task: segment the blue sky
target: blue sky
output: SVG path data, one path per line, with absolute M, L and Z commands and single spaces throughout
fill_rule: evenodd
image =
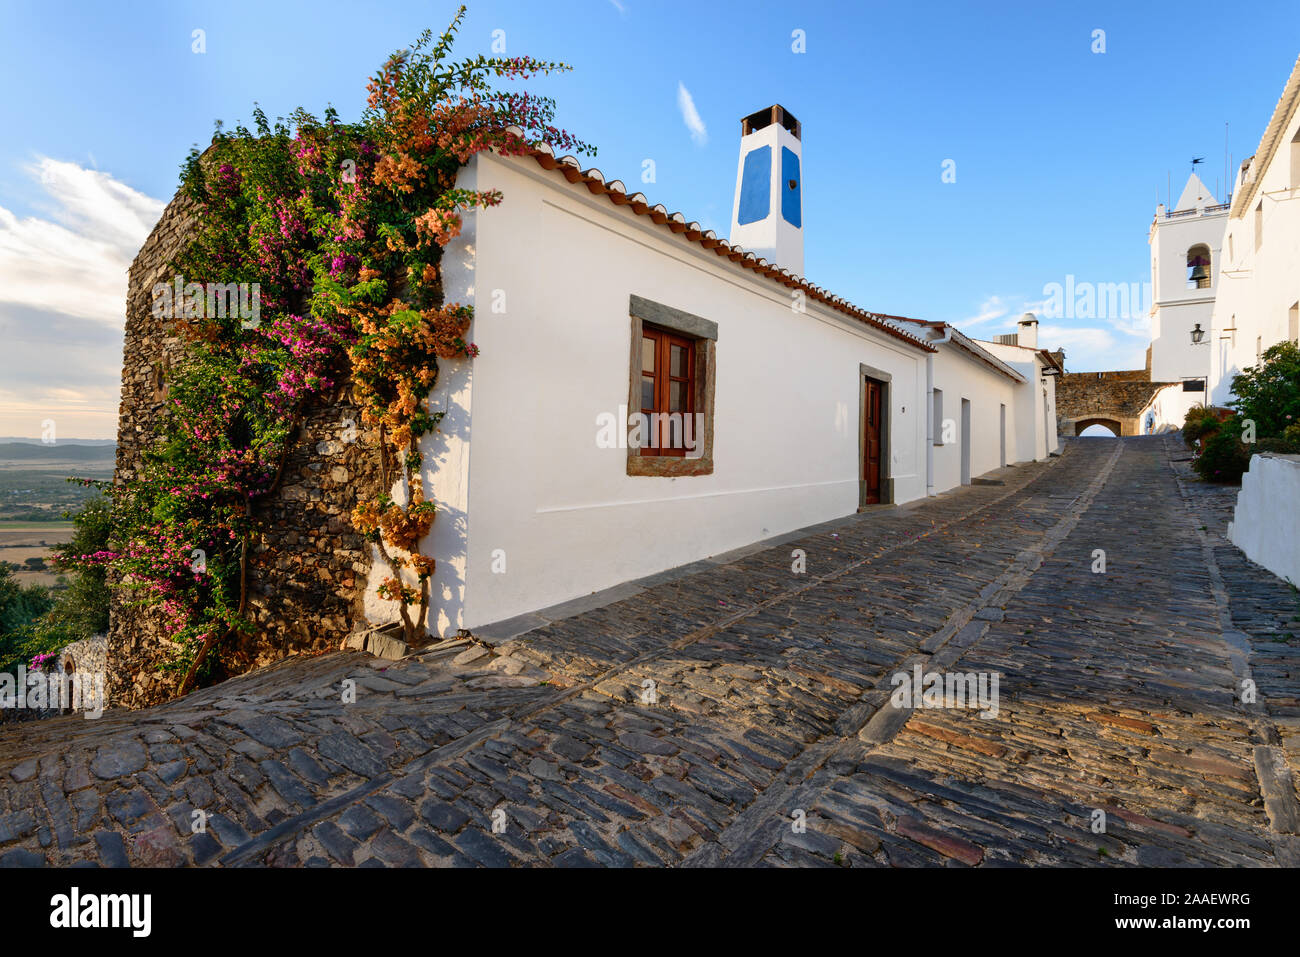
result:
M 1254 151 L 1300 48 L 1300 4 L 1253 2 L 1248 17 L 1218 3 L 714 3 L 631 0 L 492 2 L 473 2 L 457 52 L 489 52 L 495 30 L 503 30 L 507 53 L 567 60 L 576 71 L 533 84 L 558 100 L 560 124 L 600 148 L 591 164 L 724 235 L 729 229 L 741 116 L 779 101 L 803 123 L 806 275 L 870 310 L 952 321 L 981 338 L 1001 332 L 1054 281 L 1147 282 L 1146 230 L 1170 174 L 1176 200 L 1193 155 L 1206 156 L 1201 178 L 1224 194 L 1225 121 L 1234 165 Z M 191 144 L 208 142 L 214 120 L 247 121 L 255 100 L 272 116 L 334 104 L 347 119 L 363 108 L 365 81 L 391 51 L 449 20 L 456 4 L 432 2 L 63 3 L 3 2 L 0 77 L 7 92 L 0 118 L 0 332 L 11 345 L 0 359 L 0 434 L 39 434 L 46 408 L 61 415 L 63 435 L 113 435 L 125 268 L 177 181 L 179 166 Z M 1146 342 L 1144 319 L 1045 321 L 1042 345 L 1065 345 L 1071 370 L 1140 366 Z M 687 128 L 680 89 L 686 88 L 703 128 Z M 656 183 L 638 182 L 646 158 L 655 160 Z M 205 30 L 206 53 L 192 53 L 193 30 Z M 1092 53 L 1094 30 L 1105 30 L 1105 53 Z M 806 53 L 792 52 L 794 30 L 805 31 Z M 956 182 L 942 182 L 944 160 L 955 162 Z

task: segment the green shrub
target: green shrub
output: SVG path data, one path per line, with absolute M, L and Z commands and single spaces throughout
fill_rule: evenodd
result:
M 1185 443 L 1190 448 L 1195 448 L 1197 441 L 1219 430 L 1221 423 L 1214 410 L 1204 404 L 1191 407 L 1186 414 L 1182 430 Z
M 111 525 L 110 505 L 102 496 L 89 499 L 75 514 L 63 513 L 72 519 L 75 528 L 71 542 L 56 551 L 52 564 L 62 573 L 61 583 L 66 586 L 56 593 L 39 586 L 20 587 L 6 569 L 0 569 L 0 671 L 12 670 L 19 664 L 28 664 L 37 653 L 58 651 L 72 642 L 107 632 L 109 618 L 109 589 L 106 582 L 106 569 L 102 564 L 78 560 L 107 548 Z
M 1236 397 L 1230 405 L 1240 419 L 1254 421 L 1256 435 L 1261 439 L 1281 436 L 1288 427 L 1300 421 L 1300 347 L 1290 342 L 1281 342 L 1263 351 L 1260 364 L 1246 369 L 1233 378 L 1232 391 Z
M 1193 468 L 1206 481 L 1221 483 L 1240 483 L 1242 475 L 1247 471 L 1252 453 L 1259 449 L 1241 442 L 1241 422 L 1235 419 L 1224 423 L 1222 427 L 1205 438 L 1200 452 L 1193 460 Z
M 34 646 L 34 624 L 54 606 L 48 589 L 34 585 L 22 586 L 14 577 L 9 567 L 0 565 L 0 671 L 8 670 L 29 660 L 32 654 L 46 649 Z
M 55 553 L 54 562 L 56 568 L 68 575 L 66 588 L 57 596 L 55 606 L 37 627 L 52 637 L 58 636 L 62 645 L 107 632 L 109 620 L 110 590 L 106 582 L 107 570 L 103 564 L 84 559 L 108 548 L 112 524 L 110 503 L 101 495 L 87 500 L 79 510 L 70 516 L 74 524 L 74 532 L 70 542 Z

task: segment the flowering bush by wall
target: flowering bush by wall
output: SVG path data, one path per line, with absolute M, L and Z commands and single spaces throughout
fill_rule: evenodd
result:
M 443 249 L 461 231 L 464 211 L 497 205 L 501 194 L 455 188 L 457 172 L 485 149 L 518 156 L 540 141 L 583 154 L 595 151 L 553 126 L 554 101 L 522 92 L 498 92 L 491 83 L 570 69 L 566 64 L 523 57 L 449 59 L 463 6 L 445 34 L 425 32 L 411 49 L 395 53 L 370 82 L 368 106 L 359 122 L 343 123 L 331 108 L 321 119 L 301 110 L 273 126 L 257 108 L 254 129 L 218 130 L 208 151 L 192 153 L 183 168 L 183 190 L 195 201 L 199 220 L 191 243 L 173 263 L 176 284 L 157 291 L 172 331 L 185 340 L 184 358 L 169 373 L 166 422 L 133 483 L 101 486 L 113 499 L 114 536 L 110 548 L 79 557 L 81 564 L 110 566 L 132 599 L 160 610 L 176 652 L 168 667 L 178 671 L 182 693 L 206 674 L 223 639 L 247 628 L 249 544 L 264 525 L 258 507 L 275 494 L 304 412 L 336 397 L 345 385 L 360 393 L 363 420 L 380 437 L 374 450 L 385 493 L 356 503 L 351 523 L 374 544 L 389 573 L 379 593 L 395 603 L 409 641 L 424 631 L 436 558 L 419 552 L 437 511 L 423 486 L 418 441 L 436 428 L 444 413 L 428 408 L 427 398 L 438 377 L 440 359 L 472 359 L 478 351 L 468 337 L 473 307 L 444 301 L 440 265 Z M 213 285 L 256 291 L 254 308 L 211 308 Z
M 1289 342 L 1280 342 L 1265 350 L 1258 365 L 1247 368 L 1233 377 L 1232 391 L 1235 398 L 1228 403 L 1230 410 L 1203 411 L 1199 419 L 1190 411 L 1183 430 L 1190 445 L 1199 439 L 1199 448 L 1194 447 L 1193 468 L 1207 481 L 1238 484 L 1250 466 L 1251 455 L 1263 452 L 1300 454 L 1300 348 Z

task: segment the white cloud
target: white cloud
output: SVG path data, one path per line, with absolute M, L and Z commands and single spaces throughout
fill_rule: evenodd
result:
M 0 206 L 0 338 L 6 345 L 0 353 L 0 434 L 39 436 L 43 419 L 54 419 L 62 436 L 113 437 L 115 430 L 122 357 L 122 338 L 129 266 L 166 204 L 132 189 L 108 174 L 42 156 L 26 170 L 37 193 L 31 205 L 41 214 L 22 218 Z
M 989 297 L 982 303 L 978 314 L 963 320 L 959 324 L 959 328 L 983 324 L 1006 316 L 1009 310 L 999 296 L 994 295 Z
M 699 145 L 706 145 L 708 138 L 707 129 L 696 108 L 692 95 L 683 83 L 679 81 L 678 98 L 678 104 L 685 125 L 689 131 L 693 140 Z
M 0 286 L 0 302 L 103 321 L 122 327 L 124 316 L 128 267 L 166 204 L 141 194 L 104 173 L 43 157 L 25 171 L 40 184 L 42 194 L 34 205 L 47 211 L 48 218 L 20 217 L 0 206 L 0 274 L 5 277 Z
M 1131 318 L 1111 319 L 1111 326 L 1125 335 L 1140 337 L 1146 339 L 1150 339 L 1151 329 L 1151 318 L 1148 313 Z
M 1038 336 L 1039 347 L 1053 350 L 1064 347 L 1066 354 L 1066 367 L 1070 372 L 1139 369 L 1144 367 L 1147 342 L 1144 338 L 1125 332 L 1126 341 L 1118 341 L 1112 329 L 1093 327 L 1074 327 L 1050 325 L 1040 325 Z
M 610 0 L 610 2 L 618 11 L 621 15 L 626 15 L 627 11 L 626 5 L 618 0 Z

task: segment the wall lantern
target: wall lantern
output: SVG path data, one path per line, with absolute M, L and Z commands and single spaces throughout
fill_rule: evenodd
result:
M 1196 323 L 1190 333 L 1192 342 L 1194 344 L 1199 344 L 1203 341 L 1205 334 L 1204 330 L 1202 330 L 1200 323 Z

